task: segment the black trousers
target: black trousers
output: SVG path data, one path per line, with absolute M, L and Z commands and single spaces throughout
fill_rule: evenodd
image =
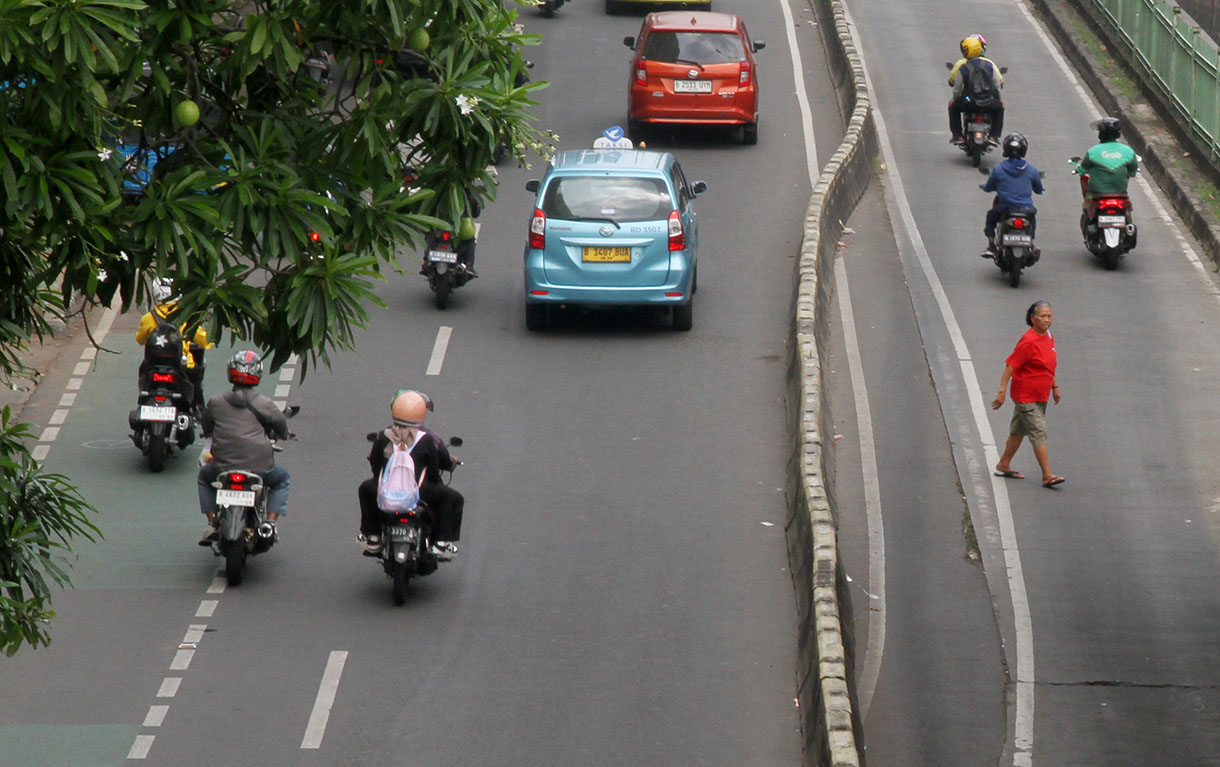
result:
M 954 99 L 949 102 L 948 114 L 951 136 L 960 138 L 963 134 L 962 115 L 964 104 L 962 100 Z M 1004 116 L 1004 106 L 1001 100 L 984 110 L 991 113 L 991 122 L 990 137 L 998 139 L 1002 135 Z M 984 109 L 972 105 L 970 109 Z
M 447 541 L 459 541 L 464 508 L 464 497 L 456 490 L 442 483 L 425 483 L 420 490 L 421 500 L 428 505 L 433 518 L 432 536 L 434 540 Z M 371 478 L 363 481 L 358 488 L 358 494 L 361 512 L 361 531 L 365 536 L 381 534 L 381 512 L 377 505 L 377 481 Z

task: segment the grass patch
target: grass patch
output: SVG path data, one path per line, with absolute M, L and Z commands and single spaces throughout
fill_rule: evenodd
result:
M 1108 48 L 1093 31 L 1086 22 L 1073 14 L 1070 21 L 1077 37 L 1088 51 L 1093 59 L 1098 63 L 1107 79 L 1129 100 L 1135 104 L 1143 101 L 1139 85 L 1127 72 L 1126 68 L 1118 59 L 1111 55 Z

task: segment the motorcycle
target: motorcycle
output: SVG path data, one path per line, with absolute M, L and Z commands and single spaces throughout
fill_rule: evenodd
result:
M 440 561 L 431 551 L 432 520 L 427 504 L 421 500 L 413 510 L 398 512 L 382 512 L 382 544 L 378 551 L 363 551 L 365 556 L 378 558 L 385 573 L 392 580 L 392 596 L 395 606 L 402 606 L 406 600 L 408 581 L 412 578 L 423 577 L 436 571 Z M 463 442 L 460 437 L 452 437 L 447 444 L 459 448 Z M 375 432 L 367 435 L 368 441 L 375 442 L 378 436 Z
M 990 151 L 994 145 L 990 138 L 990 134 L 992 126 L 992 116 L 990 111 L 978 107 L 971 103 L 968 96 L 962 96 L 964 102 L 961 115 L 963 143 L 957 146 L 966 153 L 974 167 L 978 167 L 984 154 Z M 945 62 L 946 68 L 953 70 L 953 63 Z M 1008 72 L 1008 67 L 1001 67 L 999 71 L 1003 74 Z
M 420 273 L 424 275 L 435 295 L 436 307 L 442 310 L 446 308 L 452 291 L 464 285 L 478 276 L 472 267 L 474 260 L 477 235 L 469 239 L 459 240 L 452 231 L 446 229 L 430 232 L 425 238 L 425 249 Z
M 150 470 L 154 472 L 163 471 L 168 456 L 176 446 L 181 451 L 195 441 L 195 426 L 190 399 L 187 395 L 190 385 L 181 367 L 152 366 L 142 382 L 136 409 L 129 412 L 130 437 L 137 448 L 147 457 Z
M 1040 249 L 1034 245 L 1034 220 L 1030 211 L 1012 210 L 1007 213 L 997 228 L 997 244 L 994 260 L 1002 272 L 1007 273 L 1011 288 L 1019 285 L 1022 270 L 1034 265 L 1040 259 Z
M 1117 268 L 1120 257 L 1137 246 L 1137 228 L 1131 219 L 1132 202 L 1127 194 L 1109 194 L 1090 199 L 1088 188 L 1089 173 L 1080 174 L 1078 168 L 1081 157 L 1071 157 L 1068 161 L 1077 166 L 1073 171 L 1080 177 L 1081 190 L 1084 200 L 1082 218 L 1082 233 L 1086 248 L 1103 263 L 1109 271 Z
M 566 0 L 543 0 L 539 6 L 541 14 L 544 18 L 550 18 L 554 17 L 555 11 L 563 5 Z
M 217 536 L 211 547 L 214 555 L 224 557 L 226 582 L 232 587 L 238 587 L 243 581 L 245 564 L 248 556 L 264 553 L 279 539 L 274 524 L 266 518 L 267 492 L 258 473 L 242 469 L 222 471 L 211 485 L 216 491 L 217 514 L 216 519 Z M 292 406 L 284 410 L 286 416 L 291 417 L 299 411 L 299 406 Z M 273 451 L 280 452 L 283 448 L 273 442 Z

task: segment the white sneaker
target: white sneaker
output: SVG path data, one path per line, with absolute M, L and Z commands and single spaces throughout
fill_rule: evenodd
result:
M 358 536 L 358 540 L 362 545 L 365 551 L 372 554 L 380 552 L 382 547 L 382 538 L 378 535 L 370 535 L 366 537 L 362 532 Z
M 451 542 L 439 541 L 435 541 L 432 547 L 432 553 L 436 556 L 439 561 L 450 561 L 455 557 L 458 551 L 457 545 Z
M 199 546 L 207 547 L 211 546 L 213 542 L 217 540 L 218 534 L 218 528 L 214 525 L 210 525 L 205 530 L 203 535 L 198 542 Z

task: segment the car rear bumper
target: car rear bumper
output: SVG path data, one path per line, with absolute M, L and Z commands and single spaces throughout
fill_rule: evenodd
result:
M 684 262 L 680 268 L 670 268 L 668 281 L 661 285 L 639 287 L 631 286 L 584 285 L 558 285 L 548 282 L 539 258 L 530 259 L 528 250 L 525 271 L 525 290 L 527 303 L 590 305 L 681 305 L 690 300 L 693 275 L 693 268 L 685 258 L 674 260 Z

